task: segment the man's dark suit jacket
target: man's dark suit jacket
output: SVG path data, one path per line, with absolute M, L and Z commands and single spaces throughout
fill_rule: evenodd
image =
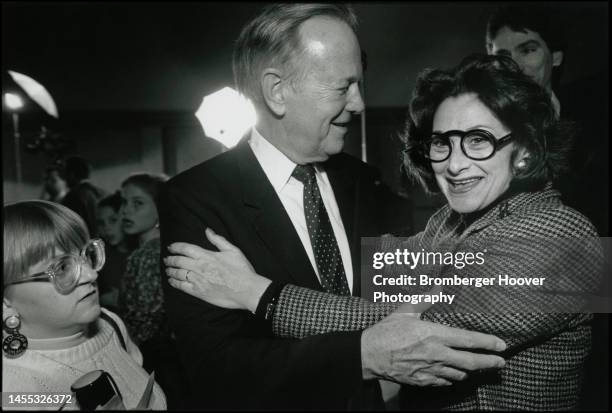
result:
M 247 311 L 220 309 L 173 288 L 164 280 L 165 297 L 169 319 L 177 338 L 180 357 L 187 371 L 190 390 L 193 394 L 192 407 L 202 409 L 337 409 L 382 407 L 378 385 L 375 381 L 364 382 L 361 378 L 360 331 L 323 334 L 299 340 L 273 338 L 270 327 Z M 179 241 L 193 243 L 208 249 L 214 249 L 206 239 L 204 231 L 208 226 L 241 249 L 258 273 L 274 280 L 320 290 L 321 286 L 289 217 L 247 142 L 243 140 L 237 147 L 181 173 L 166 183 L 160 199 L 160 220 L 163 257 L 168 255 L 167 245 Z M 323 163 L 334 191 L 351 249 L 354 273 L 353 294 L 358 295 L 360 290 L 359 267 L 360 236 L 378 236 L 383 229 L 378 227 L 377 219 L 382 216 L 382 204 L 391 193 L 377 181 L 377 174 L 373 168 L 345 154 L 340 154 Z

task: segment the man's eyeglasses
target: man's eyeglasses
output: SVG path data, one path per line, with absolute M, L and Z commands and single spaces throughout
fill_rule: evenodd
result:
M 461 138 L 460 145 L 463 153 L 469 158 L 473 160 L 485 160 L 490 158 L 500 149 L 509 143 L 512 138 L 512 132 L 506 135 L 497 140 L 490 132 L 482 129 L 475 129 L 467 131 L 452 130 L 442 133 L 433 133 L 430 139 L 425 142 L 424 155 L 432 162 L 442 162 L 448 159 L 452 151 L 452 146 L 450 140 L 450 136 L 458 136 Z
M 85 264 L 95 271 L 99 271 L 103 266 L 105 262 L 105 252 L 103 239 L 92 239 L 84 246 L 78 255 L 72 254 L 66 254 L 59 257 L 50 265 L 46 271 L 29 275 L 27 278 L 5 284 L 5 286 L 15 284 L 38 281 L 48 281 L 53 282 L 56 289 L 60 294 L 68 294 L 74 290 L 78 284 L 82 271 L 82 266 Z

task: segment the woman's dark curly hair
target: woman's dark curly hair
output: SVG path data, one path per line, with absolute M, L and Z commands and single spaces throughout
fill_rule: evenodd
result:
M 574 123 L 557 120 L 553 104 L 548 92 L 523 73 L 511 57 L 475 54 L 467 57 L 456 67 L 450 70 L 426 69 L 419 74 L 411 102 L 405 127 L 400 137 L 404 143 L 404 169 L 431 194 L 439 192 L 430 161 L 425 156 L 426 143 L 431 136 L 434 116 L 439 105 L 447 98 L 469 93 L 475 93 L 480 100 L 513 135 L 514 150 L 511 159 L 514 176 L 511 186 L 516 189 L 533 190 L 541 188 L 544 184 L 557 178 L 567 166 L 568 156 L 575 131 Z M 514 161 L 519 148 L 526 148 L 528 155 L 526 167 L 520 170 L 514 169 Z

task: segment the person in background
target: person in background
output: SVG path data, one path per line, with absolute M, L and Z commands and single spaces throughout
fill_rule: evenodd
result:
M 145 391 L 149 374 L 142 368 L 142 354 L 130 338 L 123 322 L 116 314 L 99 307 L 97 282 L 98 272 L 105 264 L 104 242 L 99 239 L 90 239 L 87 229 L 81 217 L 71 210 L 59 204 L 45 201 L 23 201 L 3 207 L 4 229 L 3 318 L 2 392 L 37 394 L 71 394 L 71 385 L 83 375 L 95 370 L 104 370 L 112 376 L 127 408 L 134 409 Z M 159 385 L 155 384 L 149 406 L 155 410 L 166 410 L 166 399 Z M 72 402 L 65 409 L 73 410 L 80 407 Z M 3 409 L 10 409 L 20 406 L 7 405 L 4 399 Z
M 96 213 L 97 232 L 105 240 L 106 246 L 106 265 L 100 272 L 98 283 L 100 291 L 100 304 L 116 312 L 118 308 L 118 297 L 121 280 L 125 273 L 128 255 L 131 253 L 135 246 L 132 237 L 127 237 L 123 230 L 120 212 L 122 201 L 120 190 L 103 198 L 98 203 Z
M 601 236 L 607 236 L 609 232 L 609 190 L 608 171 L 609 167 L 608 118 L 608 75 L 607 71 L 597 73 L 577 79 L 570 83 L 561 84 L 561 75 L 568 51 L 567 25 L 564 16 L 556 6 L 519 4 L 500 8 L 489 17 L 486 30 L 486 49 L 489 54 L 510 56 L 520 67 L 520 69 L 548 91 L 558 117 L 576 122 L 579 129 L 571 154 L 570 163 L 572 174 L 568 174 L 555 182 L 555 186 L 559 188 L 566 203 L 586 215 L 593 222 Z M 598 183 L 598 190 L 592 190 L 592 183 Z
M 445 287 L 444 291 L 457 295 L 453 304 L 437 304 L 420 312 L 420 319 L 495 335 L 507 342 L 505 368 L 470 377 L 450 387 L 426 388 L 403 386 L 399 396 L 402 409 L 427 410 L 568 410 L 578 406 L 582 375 L 591 344 L 591 314 L 584 311 L 588 294 L 600 292 L 603 256 L 595 228 L 584 215 L 564 205 L 549 182 L 565 169 L 573 131 L 570 123 L 557 121 L 548 93 L 520 71 L 518 66 L 506 56 L 474 55 L 451 70 L 424 70 L 417 80 L 404 135 L 406 169 L 430 193 L 442 193 L 448 203 L 432 215 L 424 231 L 406 239 L 383 239 L 385 250 L 444 252 L 486 251 L 484 262 L 458 273 L 461 278 L 479 279 L 502 273 L 515 277 L 545 276 L 546 283 L 529 289 L 495 285 L 486 289 Z M 273 313 L 268 325 L 275 336 L 301 338 L 333 331 L 348 331 L 366 328 L 372 332 L 384 331 L 385 325 L 402 314 L 400 310 L 383 319 L 392 309 L 389 304 L 371 302 L 355 297 L 343 297 L 270 280 L 258 275 L 239 249 L 209 229 L 207 236 L 221 252 L 215 253 L 183 242 L 168 246 L 173 255 L 165 259 L 172 286 L 221 307 L 257 311 L 271 302 L 268 291 L 280 291 L 272 303 Z M 426 271 L 432 277 L 448 278 L 459 272 L 453 265 L 439 265 Z M 407 287 L 410 294 L 418 293 L 418 287 Z
M 122 203 L 120 211 L 123 231 L 137 240 L 139 246 L 128 256 L 125 273 L 122 278 L 119 291 L 119 314 L 125 322 L 130 335 L 142 350 L 144 360 L 143 365 L 147 371 L 155 371 L 157 379 L 164 390 L 168 399 L 169 409 L 180 408 L 182 378 L 176 357 L 175 343 L 169 327 L 165 310 L 160 271 L 160 246 L 158 218 L 158 204 L 160 188 L 169 177 L 162 174 L 144 173 L 134 173 L 121 183 L 121 195 Z
M 508 56 L 518 64 L 522 72 L 531 78 L 546 90 L 550 95 L 556 113 L 558 116 L 562 108 L 555 92 L 559 90 L 562 69 L 567 46 L 567 42 L 560 24 L 558 12 L 550 6 L 515 5 L 500 8 L 489 17 L 486 30 L 486 48 L 488 54 Z
M 96 210 L 97 202 L 106 194 L 104 190 L 95 185 L 90 181 L 91 167 L 90 163 L 82 157 L 74 156 L 67 158 L 64 162 L 64 168 L 66 180 L 70 189 L 62 201 L 62 204 L 73 210 L 82 217 L 86 224 L 90 234 L 96 234 Z
M 63 168 L 59 165 L 52 165 L 46 168 L 43 178 L 43 186 L 41 194 L 39 198 L 45 200 L 58 203 L 61 203 L 68 191 L 68 185 L 64 177 Z
M 147 343 L 159 336 L 164 337 L 168 335 L 168 330 L 163 303 L 163 298 L 159 276 L 159 229 L 158 224 L 157 199 L 159 188 L 168 177 L 146 173 L 137 173 L 130 176 L 122 182 L 121 187 L 122 204 L 120 209 L 122 227 L 125 233 L 136 238 L 139 246 L 128 256 L 126 270 L 121 284 L 120 295 L 120 315 L 124 318 L 131 336 L 141 348 L 145 356 L 145 368 L 154 361 L 153 352 L 149 353 Z

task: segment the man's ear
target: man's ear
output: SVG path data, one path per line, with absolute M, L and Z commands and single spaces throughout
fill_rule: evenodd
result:
M 266 68 L 262 73 L 261 79 L 262 93 L 264 100 L 269 109 L 277 116 L 283 116 L 286 112 L 284 90 L 287 83 L 283 79 L 281 71 L 274 68 Z
M 562 51 L 552 52 L 552 65 L 553 67 L 557 67 L 561 65 L 563 61 L 564 55 L 564 54 Z

